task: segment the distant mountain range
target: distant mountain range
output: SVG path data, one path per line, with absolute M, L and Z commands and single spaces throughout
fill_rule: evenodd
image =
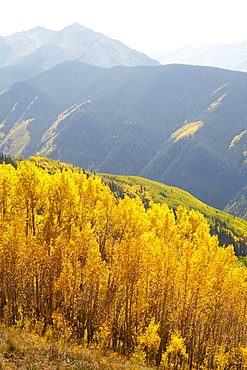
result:
M 175 63 L 207 66 L 211 66 L 233 70 L 242 71 L 247 71 L 247 41 L 241 43 L 232 44 L 224 45 L 210 45 L 200 48 L 196 48 L 189 46 L 184 46 L 176 50 L 172 51 L 163 51 L 152 56 L 158 60 L 163 64 L 171 64 Z
M 209 67 L 200 67 L 181 65 L 125 67 L 102 68 L 75 61 L 62 63 L 39 74 L 25 81 L 16 83 L 0 94 L 0 151 L 13 155 L 23 154 L 27 159 L 30 155 L 39 154 L 64 161 L 96 172 L 129 175 L 138 175 L 186 190 L 204 202 L 217 208 L 224 209 L 246 185 L 247 159 L 247 74 L 245 73 Z
M 118 65 L 131 66 L 145 65 L 146 66 L 152 66 L 161 64 L 156 60 L 154 60 L 145 55 L 130 48 L 118 41 L 107 37 L 99 33 L 75 23 L 58 32 L 49 30 L 42 27 L 37 27 L 28 31 L 19 32 L 6 37 L 0 37 L 0 91 L 16 82 L 28 78 L 61 62 L 75 60 L 102 67 L 110 67 Z

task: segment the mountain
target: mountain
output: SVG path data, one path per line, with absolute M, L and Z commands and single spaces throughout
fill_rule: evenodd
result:
M 107 37 L 99 33 L 75 23 L 58 32 L 49 30 L 41 27 L 37 27 L 29 31 L 19 32 L 6 37 L 0 37 L 0 91 L 8 87 L 15 82 L 25 79 L 64 61 L 78 60 L 90 64 L 103 67 L 111 67 L 117 65 L 133 66 L 144 65 L 149 66 L 159 65 L 159 62 L 150 58 L 144 54 L 131 49 L 120 42 Z
M 242 71 L 247 71 L 247 41 L 246 41 L 242 43 L 231 44 L 225 45 L 208 45 L 204 47 L 198 48 L 193 47 L 189 46 L 184 46 L 176 50 L 170 52 L 166 51 L 160 52 L 152 56 L 163 64 L 177 63 L 186 64 L 207 66 L 211 66 L 233 70 Z
M 100 33 L 99 33 L 75 23 L 59 32 L 46 43 L 24 58 L 23 57 L 22 63 L 30 65 L 39 65 L 43 69 L 49 68 L 61 62 L 71 60 L 75 60 L 102 67 L 111 67 L 117 65 L 133 66 L 140 65 L 158 65 L 159 62 L 150 58 L 143 54 L 129 48 L 120 42 L 109 38 Z
M 18 32 L 6 37 L 0 37 L 0 67 L 5 67 L 16 64 L 23 57 L 31 53 L 49 41 L 57 32 L 46 29 L 42 27 L 37 27 L 28 31 Z
M 41 154 L 97 172 L 141 176 L 186 190 L 205 203 L 222 210 L 246 184 L 246 154 L 247 74 L 217 68 L 180 65 L 125 67 L 102 68 L 74 61 L 62 63 L 25 81 L 17 83 L 0 95 L 0 122 L 1 132 L 0 151 L 13 155 L 23 154 L 26 158 L 34 154 Z

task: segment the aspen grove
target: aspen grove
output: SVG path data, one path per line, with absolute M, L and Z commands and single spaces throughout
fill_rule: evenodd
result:
M 52 175 L 28 161 L 19 162 L 17 169 L 7 164 L 0 165 L 0 320 L 3 325 L 16 326 L 44 334 L 57 340 L 74 341 L 83 344 L 111 350 L 133 357 L 151 365 L 158 365 L 162 368 L 187 369 L 247 369 L 247 269 L 237 260 L 232 247 L 219 247 L 217 236 L 211 236 L 209 226 L 204 217 L 198 212 L 180 207 L 174 212 L 165 204 L 151 204 L 146 210 L 139 198 L 116 199 L 99 178 L 69 170 L 57 171 Z

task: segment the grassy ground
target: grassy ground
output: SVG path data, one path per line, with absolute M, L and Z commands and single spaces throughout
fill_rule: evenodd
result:
M 81 346 L 48 341 L 44 337 L 24 332 L 18 329 L 0 327 L 0 370 L 36 370 L 40 369 L 49 370 L 61 370 L 65 369 L 82 370 L 149 370 L 133 362 L 128 361 L 124 358 L 112 353 L 103 354 L 99 350 L 84 348 Z

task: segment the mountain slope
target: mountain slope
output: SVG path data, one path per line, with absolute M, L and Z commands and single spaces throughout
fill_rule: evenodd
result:
M 246 130 L 247 100 L 247 75 L 244 73 L 213 68 L 176 65 L 149 67 L 116 67 L 107 69 L 87 65 L 80 62 L 66 62 L 52 68 L 24 82 L 13 85 L 10 90 L 0 96 L 0 103 L 3 108 L 0 114 L 1 135 L 0 150 L 10 154 L 22 154 L 26 157 L 37 153 L 70 163 L 93 171 L 129 175 L 138 175 L 187 190 L 202 201 L 222 210 L 245 184 L 245 134 L 237 141 L 238 135 Z

